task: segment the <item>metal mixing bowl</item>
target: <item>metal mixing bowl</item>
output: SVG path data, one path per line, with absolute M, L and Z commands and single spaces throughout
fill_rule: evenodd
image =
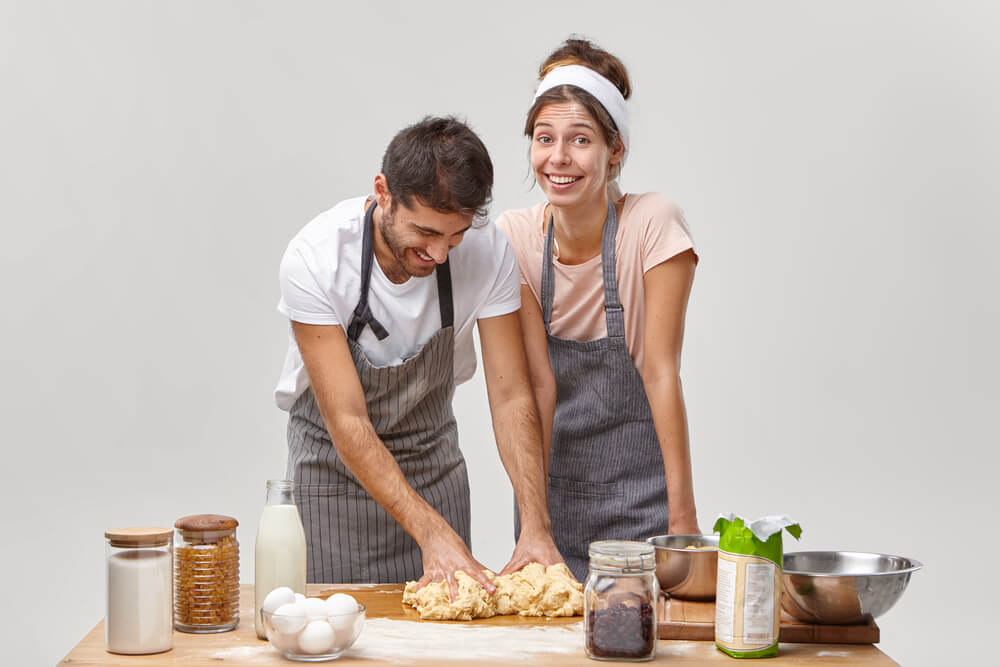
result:
M 717 575 L 719 535 L 661 535 L 647 538 L 647 542 L 655 546 L 656 573 L 661 590 L 674 597 L 687 600 L 710 601 L 715 600 Z M 711 551 L 684 548 L 689 546 L 700 547 L 712 547 Z
M 909 581 L 911 574 L 923 567 L 921 563 L 904 557 L 871 553 L 832 551 L 809 551 L 784 554 L 782 608 L 798 620 L 820 624 L 859 624 L 880 616 L 889 610 L 901 596 Z

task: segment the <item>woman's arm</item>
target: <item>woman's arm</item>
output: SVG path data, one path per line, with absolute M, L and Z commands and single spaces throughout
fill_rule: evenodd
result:
M 668 532 L 672 534 L 700 534 L 695 506 L 686 414 L 679 371 L 687 305 L 695 270 L 695 257 L 692 250 L 687 250 L 648 270 L 644 276 L 645 307 L 644 358 L 640 371 L 648 398 L 664 462 L 669 505 Z
M 519 313 L 530 377 L 537 405 L 542 432 L 542 458 L 547 497 L 548 476 L 551 438 L 556 397 L 556 384 L 549 360 L 547 342 L 540 305 L 531 291 L 526 285 L 521 285 L 521 306 Z

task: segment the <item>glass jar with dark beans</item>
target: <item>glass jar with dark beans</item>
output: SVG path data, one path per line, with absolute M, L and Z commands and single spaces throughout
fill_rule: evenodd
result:
M 589 549 L 590 569 L 585 591 L 585 647 L 588 657 L 603 660 L 639 661 L 653 659 L 656 647 L 656 605 L 659 589 L 655 573 L 655 558 L 653 546 L 644 543 L 621 541 L 592 542 Z
M 605 658 L 645 659 L 653 654 L 655 647 L 656 630 L 654 626 L 654 606 L 645 602 L 637 606 L 619 603 L 611 607 L 595 611 L 590 617 L 587 629 L 587 640 L 591 653 L 594 657 Z

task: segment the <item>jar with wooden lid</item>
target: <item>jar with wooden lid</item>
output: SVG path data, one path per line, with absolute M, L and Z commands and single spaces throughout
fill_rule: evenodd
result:
M 172 590 L 172 529 L 157 527 L 137 527 L 105 530 L 107 577 L 107 591 L 105 629 L 106 648 L 108 652 L 126 654 L 143 654 L 158 653 L 171 650 L 173 641 Z
M 235 518 L 214 514 L 200 514 L 183 517 L 176 521 L 174 584 L 174 625 L 178 630 L 191 633 L 209 633 L 229 631 L 237 627 L 239 620 L 239 546 L 235 534 L 238 522 Z

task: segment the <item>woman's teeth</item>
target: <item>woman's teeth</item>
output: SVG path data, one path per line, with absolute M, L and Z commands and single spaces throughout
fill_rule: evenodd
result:
M 554 176 L 550 175 L 549 180 L 556 184 L 568 184 L 577 181 L 581 177 L 565 176 Z

